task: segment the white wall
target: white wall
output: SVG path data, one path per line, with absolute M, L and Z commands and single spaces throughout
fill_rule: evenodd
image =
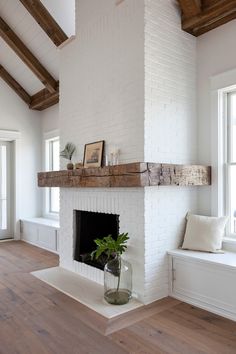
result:
M 49 132 L 60 129 L 59 128 L 59 104 L 57 104 L 47 109 L 42 111 L 40 114 L 41 114 L 41 118 L 42 132 L 43 134 Z
M 75 34 L 75 1 L 77 0 L 41 0 L 43 4 L 61 27 L 67 35 L 69 37 Z
M 31 111 L 25 103 L 0 79 L 0 129 L 5 130 L 15 130 L 20 132 L 21 136 L 19 144 L 19 159 L 17 162 L 19 169 L 19 179 L 17 182 L 19 193 L 18 207 L 19 211 L 19 217 L 31 217 L 40 215 L 41 209 L 41 194 L 37 186 L 37 173 L 41 168 L 41 127 L 40 114 L 37 112 Z
M 175 1 L 171 0 L 145 0 L 145 15 L 145 161 L 187 164 L 197 162 L 197 126 L 196 103 L 196 38 L 181 30 L 181 16 Z M 166 251 L 179 247 L 184 234 L 185 216 L 188 211 L 197 212 L 197 188 L 165 187 L 147 187 L 145 191 L 145 250 L 146 258 L 145 270 L 147 275 L 145 285 L 146 303 L 168 295 L 168 262 Z
M 197 152 L 197 143 L 196 88 L 196 38 L 181 30 L 181 18 L 179 8 L 174 0 L 146 0 L 145 15 L 145 161 L 158 162 L 181 163 L 187 163 L 196 162 Z
M 107 146 L 116 145 L 121 149 L 121 162 L 143 161 L 144 156 L 144 0 L 126 0 L 116 7 L 116 1 L 106 0 L 77 0 L 76 36 L 75 40 L 61 49 L 60 96 L 60 130 L 62 147 L 68 141 L 74 142 L 77 147 L 76 161 L 83 159 L 84 144 L 104 139 Z M 144 231 L 143 227 L 144 213 L 144 189 L 98 189 L 69 189 L 61 188 L 60 235 L 60 264 L 97 281 L 103 281 L 96 270 L 91 271 L 90 267 L 73 262 L 73 209 L 78 209 L 111 213 L 116 213 L 120 215 L 120 232 L 129 232 L 130 236 L 129 249 L 126 256 L 131 260 L 134 266 L 133 283 L 134 289 L 144 301 L 142 295 L 144 291 Z
M 198 85 L 197 89 L 198 99 L 198 134 L 199 138 L 198 142 L 199 150 L 199 162 L 203 164 L 207 164 L 211 165 L 211 104 L 210 81 L 211 77 L 236 68 L 236 48 L 235 44 L 236 24 L 236 20 L 234 20 L 197 38 L 197 61 Z M 208 214 L 210 215 L 211 211 L 211 187 L 206 187 L 200 189 L 199 196 L 199 209 L 201 213 Z
M 60 108 L 60 126 L 62 145 L 71 140 L 78 146 L 77 160 L 82 159 L 84 143 L 105 139 L 108 145 L 118 145 L 121 149 L 121 162 L 144 161 L 186 163 L 196 162 L 197 157 L 196 82 L 196 39 L 181 30 L 181 16 L 174 0 L 127 0 L 116 6 L 116 1 L 106 0 L 78 0 L 77 7 L 76 27 L 78 35 L 75 40 L 61 50 L 61 64 L 60 85 L 61 89 Z M 166 251 L 178 246 L 183 233 L 186 212 L 190 210 L 197 211 L 197 188 L 174 188 L 155 187 L 138 190 L 75 190 L 61 189 L 61 243 L 60 260 L 62 265 L 93 278 L 98 277 L 86 269 L 76 266 L 72 260 L 73 248 L 72 219 L 73 208 L 81 207 L 85 210 L 110 212 L 114 210 L 121 215 L 122 231 L 130 232 L 130 241 L 127 256 L 134 266 L 134 287 L 142 300 L 147 303 L 168 295 L 168 268 Z M 131 211 L 128 200 L 132 201 L 134 205 Z
M 144 33 L 143 0 L 128 0 L 116 6 L 115 1 L 107 0 L 96 1 L 92 0 L 80 0 L 76 2 L 77 8 L 76 28 L 77 36 L 75 40 L 61 50 L 60 63 L 60 123 L 62 146 L 70 140 L 77 145 L 77 154 L 74 159 L 82 160 L 85 143 L 106 139 L 106 145 L 118 145 L 121 150 L 121 161 L 125 162 L 140 161 L 144 159 L 143 115 L 144 107 Z

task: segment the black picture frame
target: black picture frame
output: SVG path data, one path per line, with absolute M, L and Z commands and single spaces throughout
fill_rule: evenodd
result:
M 98 167 L 102 167 L 103 161 L 103 157 L 105 141 L 103 140 L 95 142 L 86 144 L 85 143 L 84 151 L 84 155 L 83 164 L 84 168 Z

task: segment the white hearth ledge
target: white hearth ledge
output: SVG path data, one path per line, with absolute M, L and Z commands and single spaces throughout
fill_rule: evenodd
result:
M 53 287 L 93 310 L 94 311 L 107 318 L 110 319 L 123 314 L 127 312 L 138 308 L 144 305 L 136 299 L 132 299 L 129 303 L 121 306 L 111 305 L 105 302 L 103 298 L 103 286 L 85 278 L 76 273 L 72 272 L 60 267 L 53 267 L 55 268 L 50 268 L 33 272 L 31 274 Z

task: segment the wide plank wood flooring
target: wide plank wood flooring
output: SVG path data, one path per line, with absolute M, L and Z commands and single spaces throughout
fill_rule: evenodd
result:
M 104 325 L 102 318 L 89 310 L 87 311 L 84 306 L 34 277 L 29 272 L 58 265 L 58 257 L 51 253 L 19 241 L 0 243 L 0 354 L 118 354 L 150 354 L 236 354 L 236 323 L 172 299 L 166 299 L 148 308 L 145 314 L 143 312 L 140 320 L 134 318 L 129 322 L 128 316 L 110 323 L 110 329 L 106 330 L 107 335 L 103 334 L 102 326 Z M 125 322 L 128 327 L 124 328 Z

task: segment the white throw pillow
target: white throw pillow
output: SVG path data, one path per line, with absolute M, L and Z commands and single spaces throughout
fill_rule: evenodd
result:
M 183 249 L 203 251 L 216 253 L 220 251 L 222 247 L 222 241 L 224 233 L 225 226 L 228 218 L 226 217 L 212 217 L 189 214 L 187 216 L 187 223 L 185 235 L 184 240 L 182 247 Z

